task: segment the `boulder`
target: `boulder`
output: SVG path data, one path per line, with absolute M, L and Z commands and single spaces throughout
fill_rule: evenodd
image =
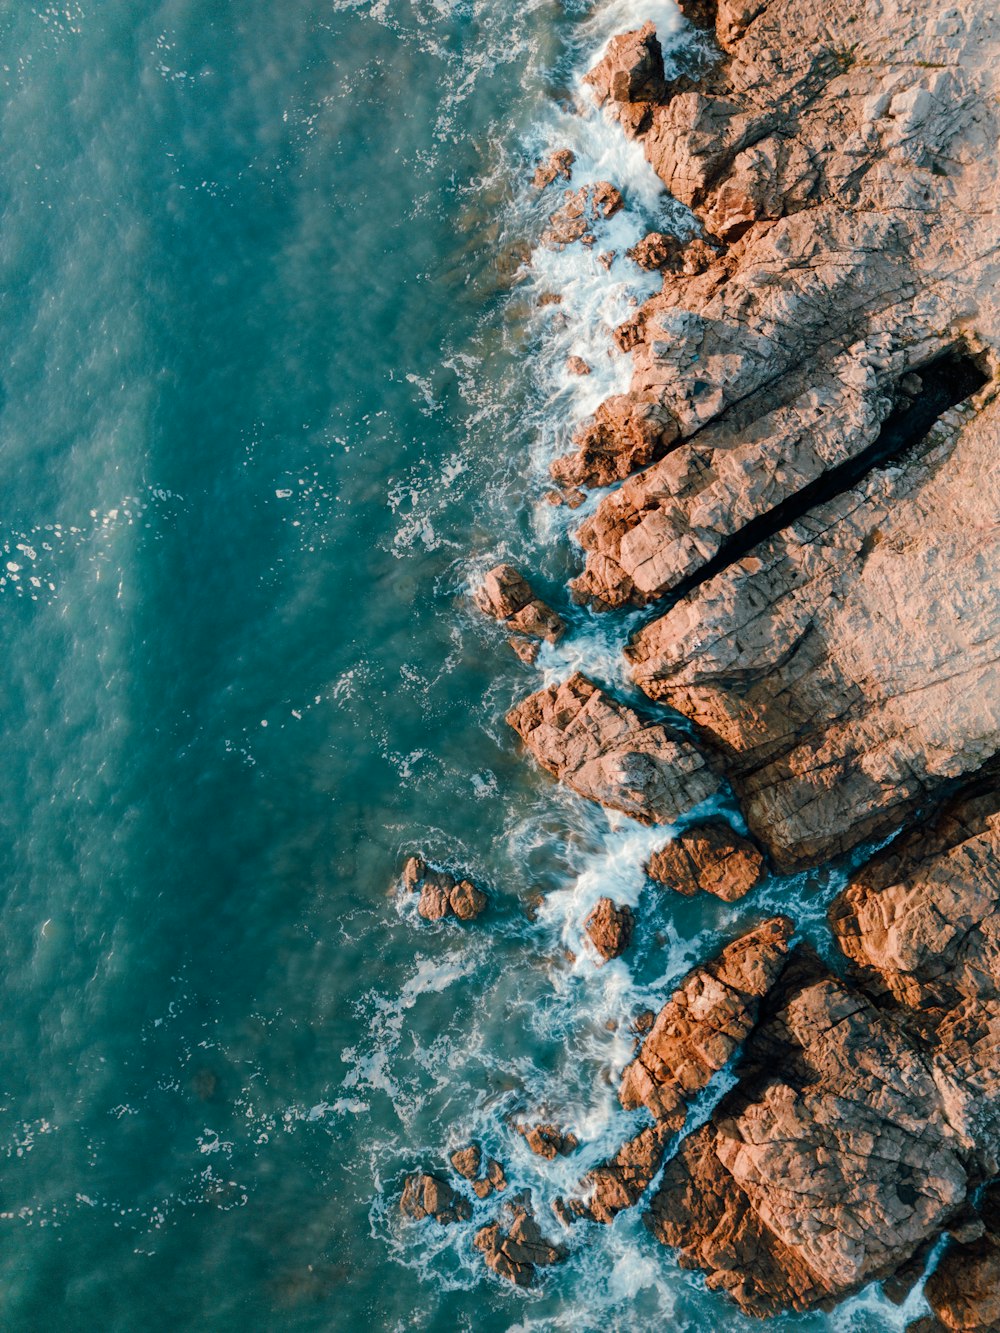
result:
M 582 186 L 576 191 L 566 190 L 563 205 L 550 216 L 549 225 L 542 234 L 541 243 L 548 248 L 559 250 L 577 241 L 592 245 L 595 239 L 592 228 L 595 223 L 610 218 L 624 206 L 623 196 L 610 182 L 600 181 L 594 184 Z
M 533 1125 L 518 1125 L 518 1130 L 524 1137 L 528 1145 L 535 1154 L 549 1160 L 553 1160 L 558 1156 L 568 1156 L 578 1148 L 578 1139 L 570 1132 L 561 1130 L 553 1123 L 540 1123 Z
M 654 402 L 641 402 L 629 395 L 619 395 L 606 400 L 598 408 L 593 418 L 580 427 L 573 435 L 574 451 L 554 461 L 550 469 L 552 477 L 564 487 L 592 487 L 609 485 L 659 457 L 677 435 L 677 428 L 670 415 Z
M 487 1158 L 485 1174 L 481 1174 L 483 1163 L 482 1151 L 478 1144 L 473 1143 L 452 1153 L 450 1157 L 451 1164 L 457 1173 L 470 1182 L 473 1190 L 479 1199 L 485 1199 L 495 1190 L 500 1193 L 506 1188 L 507 1183 L 502 1165 L 493 1158 Z
M 683 1127 L 690 1099 L 707 1086 L 712 1076 L 724 1067 L 753 1028 L 761 1001 L 774 983 L 785 962 L 793 925 L 787 918 L 777 917 L 733 941 L 714 959 L 690 972 L 661 1010 L 637 1054 L 621 1075 L 620 1101 L 627 1110 L 644 1106 L 669 1132 Z
M 509 712 L 506 719 L 541 766 L 583 797 L 649 824 L 671 822 L 718 790 L 718 781 L 697 749 L 662 723 L 645 721 L 629 707 L 616 702 L 580 673 L 576 673 L 561 684 L 548 687 L 524 699 Z
M 644 1129 L 624 1144 L 608 1162 L 594 1168 L 584 1176 L 577 1187 L 578 1197 L 557 1201 L 554 1206 L 557 1216 L 567 1225 L 580 1218 L 609 1224 L 618 1213 L 636 1205 L 651 1183 L 660 1167 L 666 1146 L 673 1132 L 661 1122 Z
M 577 355 L 573 355 L 568 358 L 566 364 L 567 370 L 572 374 L 578 376 L 584 376 L 591 374 L 591 368 L 587 362 L 581 357 Z
M 535 170 L 532 183 L 536 189 L 542 189 L 560 178 L 567 180 L 571 178 L 575 155 L 570 149 L 564 148 L 553 152 L 544 162 L 538 164 Z
M 609 961 L 618 957 L 627 950 L 631 942 L 635 923 L 634 913 L 628 905 L 617 906 L 610 898 L 602 897 L 585 920 L 584 927 L 588 936 L 602 960 Z
M 522 1199 L 506 1205 L 497 1221 L 481 1229 L 474 1237 L 474 1244 L 483 1254 L 486 1265 L 499 1276 L 519 1286 L 530 1286 L 534 1282 L 537 1267 L 548 1266 L 561 1262 L 565 1257 L 564 1250 L 546 1241 L 530 1209 L 530 1199 L 527 1203 Z
M 561 617 L 545 603 L 535 596 L 529 584 L 516 568 L 508 564 L 499 564 L 486 574 L 481 585 L 473 594 L 473 599 L 481 612 L 498 620 L 517 633 L 509 642 L 521 659 L 532 663 L 537 655 L 537 641 L 556 643 L 564 633 L 566 626 Z
M 422 856 L 412 855 L 405 862 L 401 878 L 404 891 L 420 894 L 417 911 L 426 920 L 435 921 L 450 916 L 466 921 L 474 919 L 487 907 L 487 895 L 467 880 L 458 880 L 448 872 L 431 868 Z
M 658 102 L 666 93 L 662 50 L 654 25 L 648 21 L 641 29 L 624 33 L 612 38 L 602 59 L 586 76 L 586 82 L 591 85 L 599 104 Z
M 712 819 L 683 830 L 670 842 L 651 856 L 646 868 L 647 875 L 656 882 L 687 896 L 703 891 L 729 902 L 737 901 L 760 883 L 765 871 L 764 858 L 751 841 L 737 834 L 723 819 Z
M 925 1284 L 924 1293 L 937 1322 L 929 1325 L 930 1329 L 972 1333 L 995 1333 L 1000 1327 L 1000 1185 L 993 1184 L 985 1192 L 979 1207 L 983 1228 L 981 1236 L 964 1242 L 956 1241 L 949 1246 Z
M 428 1172 L 406 1176 L 399 1207 L 403 1214 L 414 1221 L 432 1218 L 442 1225 L 467 1220 L 471 1217 L 471 1204 L 454 1190 L 448 1183 Z

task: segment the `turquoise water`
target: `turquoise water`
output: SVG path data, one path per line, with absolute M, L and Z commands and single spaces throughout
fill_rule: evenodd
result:
M 574 1232 L 571 1260 L 527 1296 L 486 1277 L 470 1241 L 490 1204 L 465 1228 L 403 1227 L 395 1210 L 402 1176 L 475 1134 L 504 1159 L 514 1185 L 532 1187 L 539 1210 L 633 1129 L 614 1099 L 615 1075 L 631 1049 L 626 1022 L 725 938 L 774 908 L 792 908 L 807 930 L 823 919 L 825 877 L 766 885 L 741 911 L 658 898 L 637 870 L 652 835 L 581 804 L 524 762 L 501 719 L 511 700 L 580 662 L 621 690 L 624 621 L 573 610 L 573 636 L 530 671 L 468 607 L 469 580 L 501 557 L 525 562 L 564 611 L 570 517 L 543 504 L 544 466 L 586 410 L 628 377 L 626 362 L 608 357 L 608 329 L 649 286 L 620 262 L 607 275 L 587 256 L 537 254 L 526 281 L 512 281 L 544 214 L 524 182 L 535 152 L 572 140 L 582 180 L 613 173 L 631 201 L 603 240 L 619 249 L 652 225 L 686 225 L 617 134 L 559 108 L 606 35 L 643 14 L 623 0 L 590 14 L 583 5 L 481 0 L 458 4 L 81 0 L 0 4 L 3 93 L 0 252 L 4 352 L 0 382 L 2 693 L 3 1058 L 0 1085 L 0 1325 L 15 1330 L 673 1328 L 750 1327 L 646 1236 L 637 1217 Z M 425 925 L 390 890 L 403 855 L 418 848 L 489 887 L 491 914 L 470 928 Z M 639 940 L 631 957 L 597 972 L 579 946 L 579 920 L 595 897 L 610 891 L 640 906 Z M 508 1119 L 542 1109 L 574 1128 L 585 1147 L 572 1165 L 532 1159 Z M 838 1316 L 777 1321 L 787 1328 L 899 1328 L 902 1318 L 871 1292 Z M 595 375 L 572 383 L 561 368 L 568 349 L 587 353 Z M 536 308 L 543 289 L 562 291 L 563 306 Z M 548 897 L 534 922 L 524 907 L 539 890 Z M 679 23 L 659 0 L 662 33 Z

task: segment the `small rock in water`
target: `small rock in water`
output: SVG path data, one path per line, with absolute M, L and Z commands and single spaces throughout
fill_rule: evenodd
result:
M 441 1226 L 471 1218 L 471 1204 L 454 1190 L 448 1183 L 429 1173 L 418 1173 L 406 1177 L 400 1203 L 400 1210 L 406 1216 L 417 1222 L 432 1216 Z
M 517 1125 L 518 1132 L 522 1134 L 531 1150 L 537 1155 L 549 1160 L 554 1160 L 556 1156 L 569 1156 L 578 1146 L 578 1139 L 570 1132 L 563 1132 L 553 1123 L 540 1123 L 532 1126 L 524 1125 Z
M 630 946 L 636 918 L 628 905 L 617 907 L 610 898 L 605 897 L 600 899 L 585 921 L 585 928 L 593 945 L 604 960 L 609 961 L 620 956 Z
M 557 642 L 565 631 L 565 624 L 559 615 L 545 603 L 536 597 L 526 579 L 510 564 L 501 564 L 489 571 L 473 597 L 479 609 L 517 632 L 519 637 L 510 639 L 511 646 L 520 658 L 529 664 L 534 662 L 538 651 L 537 644 L 529 641 L 544 640 L 551 643 Z
M 491 1270 L 518 1286 L 530 1286 L 534 1280 L 536 1267 L 553 1265 L 565 1259 L 565 1250 L 546 1241 L 530 1209 L 530 1196 L 506 1205 L 496 1222 L 481 1229 L 474 1238 L 474 1245 L 484 1253 L 484 1261 Z
M 583 358 L 577 355 L 572 355 L 567 360 L 566 365 L 567 369 L 571 374 L 579 376 L 589 375 L 591 372 L 591 367 Z
M 421 893 L 417 911 L 426 920 L 440 920 L 450 915 L 464 921 L 471 920 L 480 915 L 487 905 L 488 900 L 485 893 L 467 880 L 458 880 L 447 872 L 431 868 L 422 856 L 409 856 L 404 866 L 401 878 L 404 891 Z
M 552 183 L 558 178 L 570 179 L 575 158 L 575 154 L 567 148 L 554 151 L 547 160 L 536 167 L 532 183 L 536 189 L 542 189 Z

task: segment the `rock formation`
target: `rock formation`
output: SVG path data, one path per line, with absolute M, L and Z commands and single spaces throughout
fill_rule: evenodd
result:
M 564 1250 L 546 1241 L 530 1209 L 530 1201 L 513 1200 L 504 1207 L 498 1220 L 478 1231 L 474 1238 L 474 1245 L 484 1253 L 484 1260 L 488 1267 L 500 1276 L 519 1286 L 530 1286 L 535 1279 L 537 1267 L 554 1265 L 565 1258 Z
M 538 164 L 533 177 L 533 184 L 536 189 L 542 189 L 560 178 L 567 180 L 571 178 L 573 165 L 575 161 L 575 154 L 568 148 L 554 151 L 545 162 Z
M 502 1192 L 507 1188 L 507 1182 L 502 1165 L 493 1158 L 487 1159 L 485 1174 L 481 1174 L 483 1163 L 482 1150 L 478 1144 L 473 1143 L 452 1153 L 449 1159 L 454 1170 L 471 1184 L 472 1189 L 479 1199 L 486 1199 L 493 1191 Z
M 644 722 L 633 710 L 614 701 L 578 672 L 560 685 L 549 687 L 527 697 L 507 714 L 507 720 L 542 766 L 582 796 L 648 824 L 670 822 L 715 792 L 718 781 L 697 749 L 661 723 Z
M 540 1123 L 533 1125 L 518 1125 L 518 1132 L 522 1134 L 532 1152 L 548 1160 L 553 1160 L 558 1156 L 568 1156 L 578 1148 L 578 1139 L 570 1132 L 561 1130 L 553 1123 Z
M 503 623 L 517 635 L 509 641 L 522 660 L 533 661 L 537 651 L 536 640 L 556 643 L 565 631 L 565 624 L 560 616 L 534 594 L 527 580 L 510 564 L 501 564 L 490 570 L 474 594 L 474 601 L 482 612 Z
M 761 999 L 768 993 L 783 965 L 793 927 L 787 918 L 777 917 L 731 943 L 712 961 L 691 971 L 660 1012 L 634 1060 L 624 1069 L 619 1097 L 626 1110 L 644 1106 L 671 1132 L 683 1127 L 690 1098 L 707 1086 L 712 1076 L 726 1065 L 755 1024 Z
M 468 880 L 457 880 L 448 872 L 431 868 L 421 855 L 409 856 L 404 866 L 401 878 L 404 891 L 414 893 L 419 892 L 418 913 L 427 920 L 433 921 L 452 916 L 464 921 L 472 920 L 486 908 L 488 900 L 485 894 Z
M 634 1206 L 648 1188 L 660 1167 L 665 1148 L 673 1134 L 667 1125 L 658 1123 L 643 1130 L 624 1144 L 610 1160 L 587 1173 L 577 1187 L 578 1197 L 556 1201 L 553 1209 L 566 1226 L 580 1218 L 609 1224 L 618 1213 Z
M 925 1294 L 934 1316 L 909 1326 L 907 1333 L 995 1333 L 1000 1327 L 1000 1186 L 995 1184 L 987 1189 L 978 1207 L 979 1235 L 952 1241 L 926 1283 Z
M 429 1173 L 407 1175 L 399 1205 L 402 1213 L 414 1221 L 420 1221 L 430 1217 L 442 1225 L 467 1220 L 471 1217 L 472 1210 L 470 1202 L 457 1193 L 448 1183 Z
M 550 216 L 548 228 L 542 233 L 541 243 L 550 248 L 559 249 L 578 241 L 591 246 L 596 239 L 591 227 L 599 221 L 610 218 L 623 207 L 624 201 L 619 191 L 610 182 L 601 181 L 594 184 L 580 187 L 577 191 L 566 190 L 563 205 Z
M 584 922 L 584 927 L 589 938 L 602 960 L 609 961 L 618 957 L 627 950 L 631 942 L 635 921 L 631 908 L 626 905 L 618 906 L 609 898 L 603 896 L 595 906 Z
M 742 898 L 760 882 L 764 873 L 764 858 L 751 841 L 737 834 L 723 819 L 712 819 L 683 830 L 660 850 L 651 856 L 646 868 L 649 878 L 689 897 L 703 890 L 729 903 Z

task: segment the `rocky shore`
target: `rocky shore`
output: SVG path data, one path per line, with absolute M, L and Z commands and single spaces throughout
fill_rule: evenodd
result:
M 532 759 L 583 798 L 649 825 L 673 824 L 729 783 L 751 836 L 698 816 L 651 855 L 645 871 L 664 890 L 742 900 L 768 872 L 815 867 L 853 851 L 858 868 L 829 908 L 829 935 L 819 953 L 785 916 L 754 922 L 692 970 L 665 1000 L 620 1077 L 620 1104 L 635 1115 L 634 1134 L 557 1206 L 561 1222 L 605 1222 L 638 1205 L 652 1234 L 752 1316 L 830 1306 L 875 1280 L 896 1300 L 924 1279 L 931 1311 L 919 1330 L 1000 1328 L 1000 578 L 1000 235 L 996 159 L 1000 136 L 1000 15 L 983 0 L 942 9 L 926 0 L 848 1 L 833 14 L 814 0 L 679 0 L 684 15 L 706 33 L 690 71 L 669 77 L 653 23 L 615 37 L 587 79 L 591 95 L 703 229 L 687 244 L 656 232 L 630 252 L 630 262 L 662 275 L 662 286 L 614 335 L 632 361 L 632 384 L 578 426 L 572 451 L 552 464 L 557 499 L 611 485 L 576 531 L 585 564 L 570 586 L 576 600 L 604 613 L 645 606 L 650 616 L 622 651 L 650 710 L 625 703 L 579 672 L 526 696 L 506 717 Z M 476 598 L 481 609 L 516 632 L 515 649 L 529 663 L 567 627 L 511 566 L 497 566 Z M 520 1285 L 563 1256 L 520 1202 L 475 1237 L 491 1269 Z M 615 181 L 567 192 L 542 243 L 592 244 L 591 225 L 622 205 Z M 602 960 L 627 952 L 635 917 L 603 896 L 585 925 Z M 451 1187 L 427 1175 L 408 1188 L 405 1208 L 446 1221 L 462 1214 Z M 732 1084 L 690 1133 L 689 1106 L 726 1069 Z M 572 185 L 572 152 L 539 164 L 536 188 Z M 689 720 L 683 732 L 665 718 L 662 704 Z

